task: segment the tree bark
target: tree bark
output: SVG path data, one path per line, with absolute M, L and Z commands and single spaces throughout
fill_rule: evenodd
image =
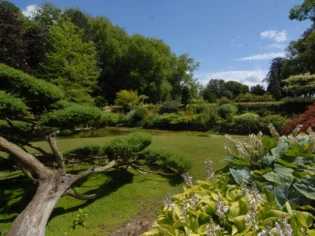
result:
M 21 214 L 16 218 L 12 224 L 7 236 L 44 236 L 47 222 L 56 204 L 60 198 L 64 193 L 72 184 L 71 177 L 66 175 L 62 176 L 57 170 L 55 173 L 48 178 L 40 181 L 35 195 L 31 201 Z

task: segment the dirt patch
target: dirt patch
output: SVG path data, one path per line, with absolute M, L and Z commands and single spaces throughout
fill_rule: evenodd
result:
M 147 215 L 147 211 L 142 208 L 141 208 L 137 216 L 135 217 L 130 221 L 126 223 L 122 226 L 118 228 L 115 232 L 111 233 L 111 236 L 138 236 L 152 229 L 154 218 L 153 216 L 149 216 Z

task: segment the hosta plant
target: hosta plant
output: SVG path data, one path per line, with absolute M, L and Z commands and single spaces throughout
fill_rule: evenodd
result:
M 186 184 L 182 193 L 172 196 L 167 196 L 161 213 L 155 222 L 153 229 L 142 235 L 146 236 L 171 235 L 205 235 L 209 236 L 232 235 L 302 235 L 315 235 L 314 224 L 315 177 L 314 170 L 314 135 L 310 130 L 309 135 L 294 133 L 288 136 L 279 136 L 271 124 L 270 130 L 274 137 L 266 137 L 261 134 L 255 135 L 250 135 L 248 141 L 244 143 L 227 136 L 233 144 L 234 149 L 228 149 L 230 157 L 226 160 L 227 164 L 225 168 L 215 173 L 211 167 L 211 161 L 205 162 L 208 178 L 204 181 L 197 181 L 193 184 L 192 179 L 187 173 L 183 176 Z

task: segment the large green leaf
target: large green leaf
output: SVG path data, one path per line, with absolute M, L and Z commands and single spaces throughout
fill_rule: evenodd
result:
M 288 150 L 289 148 L 289 144 L 287 143 L 279 143 L 276 147 L 271 150 L 271 154 L 276 157 L 277 157 L 281 156 L 281 152 L 285 150 Z
M 252 171 L 246 167 L 241 167 L 239 166 L 234 169 L 230 168 L 230 172 L 234 179 L 236 183 L 240 184 L 245 180 L 249 180 L 253 181 L 254 180 L 253 177 L 250 172 Z
M 281 165 L 275 164 L 275 166 L 274 170 L 263 175 L 263 177 L 267 180 L 271 182 L 273 182 L 277 185 L 280 186 L 284 185 L 289 186 L 291 185 L 294 179 L 293 174 L 292 176 L 293 169 L 288 168 Z
M 268 152 L 273 148 L 277 146 L 277 143 L 275 139 L 268 136 L 263 136 L 262 139 L 263 145 L 264 147 L 267 151 Z
M 293 184 L 294 188 L 306 197 L 310 199 L 315 200 L 315 176 L 305 176 L 305 177 L 301 179 L 295 183 Z

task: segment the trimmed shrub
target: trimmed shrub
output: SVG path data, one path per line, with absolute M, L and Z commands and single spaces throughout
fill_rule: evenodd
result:
M 245 93 L 247 94 L 242 94 L 238 95 L 235 99 L 235 101 L 240 102 L 251 102 L 268 101 L 275 101 L 275 100 L 272 95 L 268 94 L 259 95 L 255 95 L 250 93 Z
M 244 114 L 237 116 L 234 117 L 234 124 L 235 124 L 234 128 L 235 128 L 237 133 L 241 134 L 258 133 L 259 131 L 259 115 L 252 113 L 244 113 Z
M 174 172 L 178 174 L 182 174 L 186 172 L 190 169 L 192 164 L 191 160 L 190 160 L 183 156 L 179 155 L 175 153 L 169 152 L 162 149 L 151 149 L 151 148 L 143 151 L 139 153 L 139 158 L 145 160 L 145 164 L 152 168 L 153 169 L 157 170 L 162 170 L 166 172 Z
M 151 144 L 152 140 L 152 138 L 150 134 L 141 132 L 136 132 L 128 135 L 129 136 L 115 138 L 106 144 L 104 148 L 104 152 L 110 159 L 114 159 L 121 158 L 126 160 L 127 159 L 133 158 L 136 153 L 141 151 Z
M 260 121 L 260 130 L 265 134 L 270 134 L 269 127 L 268 128 L 269 123 L 272 123 L 275 128 L 278 132 L 281 132 L 286 124 L 288 120 L 287 118 L 283 117 L 280 115 L 268 115 L 266 116 L 261 118 Z
M 221 118 L 229 120 L 232 120 L 234 115 L 237 114 L 238 109 L 237 108 L 235 105 L 231 104 L 224 104 L 220 106 L 218 110 L 218 113 Z

